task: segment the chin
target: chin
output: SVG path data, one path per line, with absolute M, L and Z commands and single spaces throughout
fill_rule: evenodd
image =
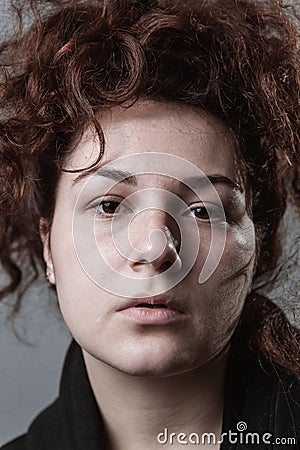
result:
M 187 345 L 183 346 L 181 342 L 172 337 L 160 336 L 153 337 L 145 336 L 133 337 L 121 340 L 112 344 L 112 340 L 104 345 L 102 340 L 100 346 L 90 345 L 83 345 L 87 352 L 94 358 L 106 366 L 132 376 L 139 377 L 147 377 L 158 378 L 171 376 L 190 371 L 203 365 L 209 360 L 207 345 L 202 345 L 196 350 L 196 342 L 191 342 Z
M 178 374 L 185 371 L 184 369 L 176 364 L 170 364 L 158 366 L 152 363 L 147 364 L 143 363 L 129 364 L 131 365 L 125 365 L 111 366 L 123 373 L 131 376 L 145 378 L 145 377 L 150 378 L 159 378 L 171 376 Z
M 114 363 L 107 361 L 106 363 L 118 370 L 129 375 L 139 377 L 147 377 L 158 378 L 176 375 L 190 370 L 199 365 L 199 359 L 194 355 L 188 354 L 178 348 L 174 354 L 174 349 L 168 353 L 165 349 L 157 350 L 155 351 L 138 351 L 133 353 L 132 351 L 122 352 L 122 359 L 115 358 Z

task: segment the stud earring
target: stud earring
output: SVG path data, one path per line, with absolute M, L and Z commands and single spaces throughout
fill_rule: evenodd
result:
M 53 270 L 53 265 L 49 266 L 47 266 L 46 273 L 46 277 L 49 282 L 50 282 L 50 277 Z
M 47 267 L 46 273 L 46 277 L 49 282 L 50 275 L 50 271 Z

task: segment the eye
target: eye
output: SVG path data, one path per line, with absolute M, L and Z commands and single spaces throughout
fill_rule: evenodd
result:
M 198 219 L 205 221 L 211 221 L 222 220 L 226 220 L 226 216 L 224 211 L 222 215 L 222 209 L 216 206 L 212 206 L 206 207 L 202 205 L 199 205 L 195 207 L 191 207 L 188 212 L 189 216 L 192 213 L 195 218 Z
M 205 220 L 210 220 L 210 216 L 208 212 L 207 208 L 206 208 L 202 206 L 197 206 L 199 207 L 193 208 L 192 207 L 191 212 L 194 212 L 196 217 L 197 218 Z
M 96 204 L 96 209 L 95 214 L 97 217 L 102 216 L 112 216 L 118 213 L 123 213 L 129 210 L 128 209 L 125 205 L 124 202 L 120 202 L 115 200 L 102 200 Z

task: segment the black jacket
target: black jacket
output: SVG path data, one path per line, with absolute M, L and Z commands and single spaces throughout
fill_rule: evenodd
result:
M 237 424 L 242 421 L 246 424 L 247 430 L 243 432 L 243 438 L 231 436 L 231 443 L 225 437 L 220 450 L 237 450 L 241 449 L 258 450 L 279 450 L 283 449 L 292 450 L 300 450 L 300 380 L 279 370 L 277 376 L 273 375 L 262 367 L 256 356 L 249 350 L 242 350 L 233 343 L 231 347 L 225 386 L 225 402 L 223 426 L 223 433 L 237 432 Z M 67 353 L 62 374 L 59 397 L 33 421 L 27 433 L 4 446 L 1 450 L 105 450 L 105 433 L 101 418 L 88 378 L 81 350 L 77 343 L 73 340 Z M 248 438 L 248 445 L 246 441 L 246 432 L 259 433 L 259 437 Z M 294 438 L 296 443 L 290 444 L 282 438 Z M 275 438 L 281 438 L 281 443 L 276 443 Z M 242 432 L 243 424 L 238 426 Z M 232 442 L 237 438 L 239 443 Z M 262 434 L 266 442 L 262 442 Z

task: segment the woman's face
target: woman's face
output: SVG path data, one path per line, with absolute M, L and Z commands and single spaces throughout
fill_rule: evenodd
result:
M 50 281 L 56 284 L 59 303 L 64 319 L 71 333 L 86 353 L 100 361 L 127 373 L 138 375 L 164 376 L 190 370 L 205 364 L 225 348 L 234 330 L 252 280 L 255 255 L 255 235 L 253 222 L 246 212 L 245 194 L 239 171 L 234 140 L 229 130 L 218 120 L 204 112 L 182 105 L 143 101 L 126 109 L 117 107 L 98 116 L 105 136 L 105 153 L 97 169 L 108 164 L 110 171 L 94 173 L 84 177 L 74 173 L 63 173 L 58 186 L 55 210 L 50 236 L 50 254 L 47 250 L 45 238 L 45 260 L 54 268 Z M 98 156 L 99 148 L 95 142 L 95 136 L 90 129 L 76 146 L 67 164 L 68 169 L 84 168 L 93 163 Z M 196 186 L 197 193 L 181 181 L 198 172 L 202 177 Z M 121 180 L 116 173 L 112 175 L 112 167 L 136 174 L 135 179 Z M 204 280 L 199 278 L 208 259 Z M 145 300 L 143 293 L 157 297 Z

